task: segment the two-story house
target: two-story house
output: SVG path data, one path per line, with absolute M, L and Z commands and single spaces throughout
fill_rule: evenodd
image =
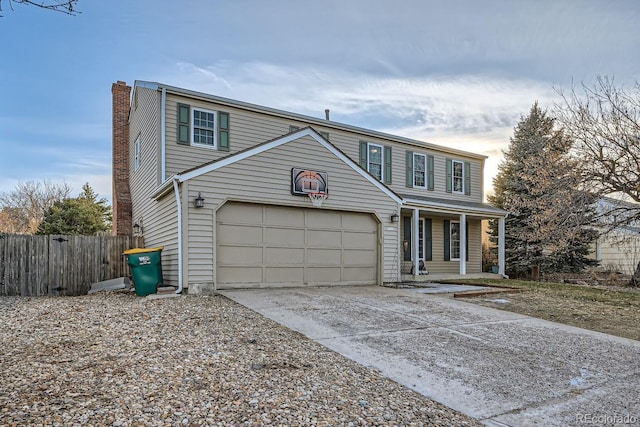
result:
M 163 246 L 162 265 L 166 284 L 201 293 L 215 288 L 392 283 L 416 279 L 481 273 L 481 220 L 497 218 L 503 231 L 506 212 L 483 204 L 483 171 L 485 156 L 330 121 L 328 110 L 325 118 L 316 118 L 151 82 L 136 81 L 133 90 L 123 82 L 113 84 L 114 234 L 142 233 L 148 247 Z M 504 274 L 504 255 L 500 257 L 500 274 Z M 504 254 L 504 231 L 501 235 L 500 253 Z

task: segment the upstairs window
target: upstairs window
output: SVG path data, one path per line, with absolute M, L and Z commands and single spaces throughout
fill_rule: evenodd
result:
M 453 160 L 452 163 L 452 188 L 454 193 L 464 193 L 464 163 L 459 161 Z
M 215 131 L 216 113 L 212 111 L 198 109 L 194 108 L 193 111 L 192 132 L 193 138 L 193 143 L 215 147 L 216 145 Z
M 368 144 L 368 151 L 367 170 L 375 177 L 379 180 L 382 180 L 383 176 L 383 148 L 381 145 L 373 144 Z
M 424 188 L 428 190 L 434 190 L 434 155 L 415 153 L 412 151 L 406 150 L 406 186 L 410 188 L 415 187 L 420 188 Z
M 446 159 L 446 192 L 451 193 L 470 195 L 471 193 L 471 167 L 469 162 L 465 162 L 458 160 Z
M 229 151 L 230 140 L 229 142 L 230 126 L 229 113 L 218 111 L 214 111 L 197 108 L 192 108 L 188 105 L 179 103 L 177 113 L 177 142 L 180 144 L 197 146 L 215 148 L 221 151 Z
M 414 157 L 413 161 L 414 165 L 413 187 L 419 187 L 423 188 L 426 187 L 426 156 L 421 154 L 414 153 Z
M 369 143 L 365 141 L 360 141 L 360 166 L 367 171 L 377 179 L 385 183 L 390 184 L 391 182 L 392 166 L 392 150 L 390 146 L 384 146 L 379 144 Z

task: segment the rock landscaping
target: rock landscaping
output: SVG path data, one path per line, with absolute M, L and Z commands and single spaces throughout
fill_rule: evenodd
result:
M 299 425 L 310 426 L 480 426 L 477 421 L 410 390 L 384 377 L 378 372 L 358 364 L 221 296 L 181 296 L 177 298 L 148 300 L 126 290 L 78 297 L 48 298 L 0 297 L 0 426 L 223 426 Z

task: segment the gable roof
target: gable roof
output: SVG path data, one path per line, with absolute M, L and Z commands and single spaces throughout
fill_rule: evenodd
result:
M 379 181 L 342 151 L 323 137 L 311 127 L 306 127 L 262 143 L 255 145 L 243 150 L 216 160 L 208 162 L 193 168 L 188 169 L 175 175 L 164 183 L 156 192 L 153 196 L 157 198 L 165 194 L 171 190 L 170 183 L 176 180 L 181 183 L 227 166 L 285 144 L 306 136 L 309 136 L 349 166 L 368 181 L 391 198 L 398 203 L 402 202 L 401 197 L 383 183 Z
M 132 98 L 137 86 L 155 90 L 165 90 L 168 92 L 197 99 L 209 101 L 229 106 L 276 116 L 283 117 L 315 125 L 336 129 L 359 134 L 366 138 L 366 136 L 380 138 L 406 144 L 413 146 L 440 152 L 450 155 L 458 155 L 474 159 L 485 160 L 488 156 L 444 146 L 364 128 L 333 121 L 286 111 L 222 97 L 154 82 L 135 80 L 133 89 Z

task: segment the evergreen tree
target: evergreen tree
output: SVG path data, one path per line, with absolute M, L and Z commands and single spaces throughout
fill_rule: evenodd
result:
M 535 102 L 527 117 L 523 117 L 514 129 L 514 134 L 494 182 L 494 194 L 488 197 L 489 202 L 494 206 L 511 212 L 506 221 L 505 245 L 507 273 L 518 276 L 527 274 L 534 265 L 541 271 L 550 272 L 579 271 L 594 262 L 587 258 L 591 244 L 598 235 L 589 226 L 593 219 L 595 198 L 587 191 L 582 190 L 576 162 L 569 154 L 573 142 L 561 131 L 554 128 L 554 119 L 550 117 Z M 493 238 L 497 240 L 497 230 L 494 223 L 491 230 Z
M 40 225 L 36 234 L 93 235 L 97 235 L 110 229 L 111 215 L 111 209 L 107 204 L 106 199 L 97 200 L 98 196 L 93 190 L 87 182 L 83 187 L 83 190 L 77 198 L 69 198 L 55 202 L 53 206 L 46 212 L 43 220 Z

